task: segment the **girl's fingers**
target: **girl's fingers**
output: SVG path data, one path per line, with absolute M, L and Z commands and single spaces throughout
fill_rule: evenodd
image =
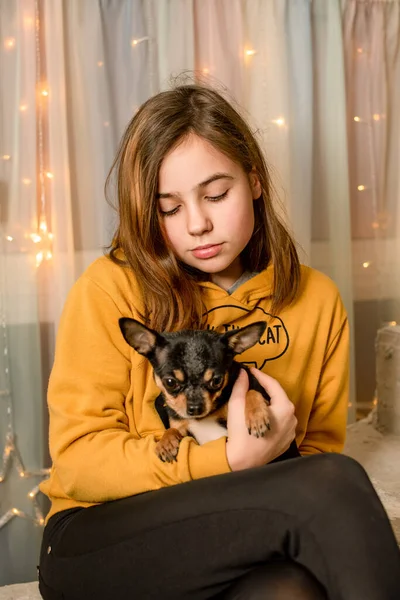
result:
M 251 372 L 268 393 L 272 401 L 274 397 L 285 395 L 283 396 L 287 397 L 285 392 L 277 380 L 255 368 L 250 368 Z
M 248 376 L 245 370 L 241 369 L 236 381 L 232 389 L 231 397 L 244 398 L 248 390 L 249 386 Z

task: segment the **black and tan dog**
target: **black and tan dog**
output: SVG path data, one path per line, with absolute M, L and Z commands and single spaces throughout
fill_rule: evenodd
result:
M 206 330 L 188 330 L 161 334 L 130 318 L 120 318 L 119 324 L 124 337 L 128 344 L 149 360 L 154 370 L 155 381 L 162 392 L 156 401 L 156 408 L 167 430 L 155 448 L 161 461 L 171 462 L 176 459 L 181 439 L 190 434 L 201 444 L 227 435 L 227 417 L 228 401 L 241 368 L 245 368 L 249 378 L 249 390 L 246 395 L 245 410 L 245 419 L 249 434 L 259 437 L 264 436 L 270 427 L 269 416 L 269 407 L 270 397 L 247 368 L 233 359 L 258 342 L 265 330 L 267 324 L 262 321 L 222 334 Z M 300 456 L 294 441 L 288 451 L 278 459 L 291 458 Z

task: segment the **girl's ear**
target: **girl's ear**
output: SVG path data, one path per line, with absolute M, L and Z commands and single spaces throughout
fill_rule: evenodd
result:
M 252 192 L 253 199 L 256 200 L 261 197 L 262 191 L 261 185 L 256 169 L 253 167 L 249 174 L 249 179 L 250 185 Z

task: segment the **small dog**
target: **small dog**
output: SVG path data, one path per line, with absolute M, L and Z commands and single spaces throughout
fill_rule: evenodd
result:
M 153 368 L 155 380 L 161 392 L 156 401 L 156 408 L 167 430 L 156 446 L 157 455 L 164 462 L 171 462 L 177 459 L 180 441 L 184 436 L 191 435 L 201 444 L 227 435 L 227 419 L 228 401 L 241 368 L 245 369 L 249 378 L 249 389 L 246 395 L 245 410 L 245 421 L 250 435 L 262 438 L 270 428 L 269 409 L 270 397 L 247 367 L 235 361 L 235 356 L 240 354 L 259 341 L 266 328 L 266 322 L 260 321 L 223 334 L 206 330 L 184 330 L 179 332 L 159 333 L 130 318 L 120 318 L 119 323 L 123 335 L 128 344 L 149 360 Z M 294 441 L 288 450 L 276 460 L 301 456 Z

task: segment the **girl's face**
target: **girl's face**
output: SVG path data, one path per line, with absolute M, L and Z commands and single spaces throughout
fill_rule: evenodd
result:
M 211 275 L 211 280 L 226 290 L 239 278 L 243 271 L 240 258 L 241 253 L 248 243 L 254 230 L 254 218 L 253 201 L 261 196 L 261 186 L 256 173 L 246 174 L 240 165 L 236 164 L 206 141 L 192 134 L 167 154 L 162 163 L 159 174 L 159 205 L 166 234 L 177 257 L 185 263 Z

